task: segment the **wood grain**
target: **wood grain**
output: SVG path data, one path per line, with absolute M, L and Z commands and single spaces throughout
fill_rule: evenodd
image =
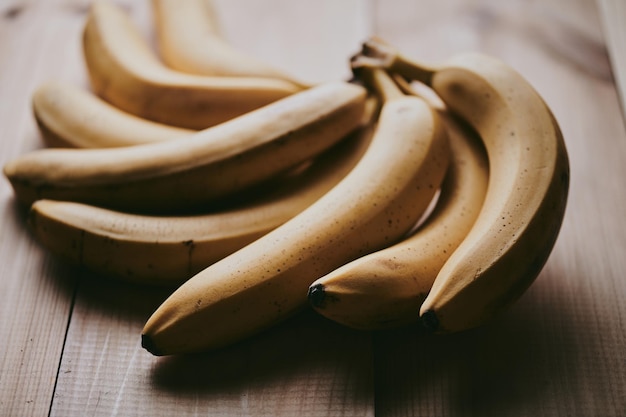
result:
M 53 261 L 26 233 L 24 213 L 15 206 L 9 184 L 3 177 L 0 186 L 0 257 L 0 307 L 1 311 L 0 338 L 2 346 L 0 357 L 0 408 L 5 415 L 41 416 L 47 414 L 53 393 L 74 294 L 74 280 L 66 276 L 66 268 Z M 32 3 L 4 1 L 0 6 L 0 158 L 3 164 L 11 158 L 42 145 L 30 112 L 30 97 L 38 82 L 50 76 L 81 82 L 81 76 L 74 65 L 66 65 L 66 60 L 74 61 L 72 57 L 77 57 L 78 40 L 73 38 L 74 31 L 81 23 L 71 10 L 62 10 L 54 4 L 46 2 Z
M 175 409 L 176 416 L 223 416 L 240 415 L 269 416 L 282 415 L 289 416 L 302 414 L 318 416 L 334 415 L 357 416 L 373 415 L 373 376 L 371 372 L 371 339 L 367 334 L 351 332 L 311 314 L 304 314 L 267 332 L 223 351 L 186 357 L 155 358 L 139 347 L 139 335 L 146 318 L 165 296 L 166 292 L 149 292 L 142 288 L 129 288 L 125 283 L 116 284 L 83 276 L 81 282 L 61 366 L 51 416 L 113 415 L 133 415 L 170 416 Z
M 190 416 L 465 416 L 574 415 L 621 416 L 626 408 L 626 257 L 626 220 L 622 178 L 626 178 L 626 126 L 620 103 L 620 88 L 624 89 L 624 8 L 622 0 L 572 0 L 452 0 L 441 2 L 404 0 L 288 1 L 214 0 L 224 34 L 234 45 L 310 81 L 349 78 L 347 59 L 367 36 L 376 33 L 417 59 L 435 61 L 471 48 L 498 56 L 520 71 L 547 100 L 562 128 L 569 151 L 572 170 L 570 199 L 563 228 L 552 256 L 538 280 L 511 310 L 482 328 L 449 337 L 434 337 L 415 327 L 373 333 L 350 331 L 308 312 L 240 344 L 215 353 L 176 358 L 155 358 L 139 347 L 139 334 L 145 320 L 168 292 L 111 281 L 55 260 L 28 235 L 25 210 L 16 207 L 8 181 L 0 179 L 0 317 L 0 415 L 107 416 L 119 415 Z M 90 0 L 4 1 L 0 1 L 0 163 L 43 145 L 30 111 L 30 95 L 39 83 L 51 78 L 88 86 L 80 49 L 80 34 Z M 149 40 L 154 44 L 148 1 L 119 0 Z
M 615 83 L 621 97 L 622 111 L 626 119 L 626 71 L 623 69 L 626 68 L 626 2 L 619 0 L 598 0 L 598 5 L 603 25 L 607 48 L 610 52 Z

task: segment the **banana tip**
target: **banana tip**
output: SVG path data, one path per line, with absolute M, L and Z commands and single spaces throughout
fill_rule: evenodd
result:
M 326 296 L 326 292 L 323 284 L 315 284 L 310 287 L 308 291 L 308 299 L 312 306 L 316 308 L 323 307 L 325 303 Z
M 436 314 L 433 310 L 426 310 L 421 316 L 421 320 L 424 326 L 430 331 L 435 332 L 438 330 L 439 326 L 439 320 Z
M 162 356 L 163 354 L 158 348 L 154 342 L 151 337 L 145 334 L 141 334 L 141 346 L 149 352 L 155 356 Z

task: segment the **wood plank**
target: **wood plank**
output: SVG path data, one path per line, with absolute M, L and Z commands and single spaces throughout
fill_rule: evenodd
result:
M 150 291 L 140 287 L 132 288 L 124 283 L 113 283 L 83 274 L 61 367 L 51 416 L 113 415 L 190 416 L 210 415 L 215 416 L 248 415 L 260 416 L 327 415 L 360 416 L 373 415 L 373 385 L 371 340 L 368 334 L 347 331 L 310 313 L 299 316 L 258 336 L 221 351 L 184 357 L 155 358 L 140 347 L 139 335 L 146 318 L 168 293 L 163 291 Z
M 553 254 L 535 284 L 508 312 L 480 329 L 446 337 L 434 337 L 414 328 L 379 333 L 376 338 L 376 411 L 379 416 L 434 415 L 456 416 L 581 415 L 620 416 L 626 408 L 624 392 L 626 381 L 626 311 L 623 300 L 626 296 L 625 272 L 626 224 L 623 217 L 624 197 L 622 178 L 626 178 L 626 134 L 607 54 L 603 43 L 598 14 L 592 2 L 576 1 L 515 2 L 459 1 L 440 4 L 393 0 L 381 2 L 376 10 L 378 33 L 416 59 L 439 60 L 459 51 L 474 49 L 498 56 L 516 68 L 536 87 L 552 108 L 562 128 L 569 151 L 572 171 L 569 205 L 563 227 Z
M 24 212 L 16 207 L 9 182 L 3 178 L 0 182 L 0 265 L 0 338 L 2 345 L 0 353 L 0 408 L 3 415 L 37 416 L 46 415 L 50 406 L 74 292 L 74 281 L 64 277 L 67 268 L 52 260 L 27 234 Z M 0 161 L 2 165 L 13 157 L 42 145 L 30 111 L 30 96 L 38 83 L 49 77 L 65 78 L 81 82 L 80 67 L 76 65 L 78 43 L 71 35 L 80 23 L 73 10 L 54 2 L 29 3 L 5 0 L 0 6 Z
M 620 94 L 623 115 L 626 117 L 626 28 L 625 24 L 626 20 L 626 2 L 619 0 L 597 0 L 603 25 L 607 47 L 610 52 L 611 60 L 615 82 Z
M 370 334 L 348 331 L 311 313 L 301 315 L 286 323 L 247 341 L 219 352 L 180 358 L 155 358 L 139 346 L 139 338 L 144 322 L 168 291 L 151 291 L 101 279 L 83 271 L 74 271 L 74 278 L 80 282 L 70 324 L 51 412 L 52 416 L 113 415 L 189 416 L 202 415 L 228 416 L 235 415 L 275 416 L 316 415 L 372 416 L 374 408 L 371 338 Z M 285 0 L 265 1 L 262 8 L 249 2 L 215 2 L 225 35 L 243 49 L 278 64 L 298 75 L 316 80 L 344 78 L 349 48 L 355 50 L 365 35 L 361 2 L 339 3 L 331 1 L 300 3 L 297 8 Z M 346 31 L 338 33 L 334 42 L 323 48 L 311 46 L 310 29 L 321 33 L 340 20 L 344 22 Z M 133 3 L 128 9 L 150 37 L 149 11 L 143 3 Z M 307 16 L 306 24 L 298 25 L 303 15 Z

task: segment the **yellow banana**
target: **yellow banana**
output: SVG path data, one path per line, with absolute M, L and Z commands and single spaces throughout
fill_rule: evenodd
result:
M 287 81 L 262 77 L 240 77 L 202 76 L 183 73 L 166 67 L 151 49 L 129 17 L 123 10 L 108 0 L 97 0 L 92 5 L 83 33 L 83 52 L 93 90 L 107 101 L 123 110 L 149 120 L 190 129 L 204 129 L 302 90 L 300 86 Z
M 94 149 L 45 149 L 32 152 L 7 163 L 3 171 L 11 182 L 18 200 L 27 205 L 38 199 L 69 200 L 130 211 L 151 212 L 167 212 L 196 209 L 207 210 L 207 205 L 277 175 L 324 151 L 343 138 L 360 124 L 364 113 L 367 91 L 356 84 L 338 81 L 326 83 L 300 92 L 216 126 L 198 132 L 181 141 L 167 141 L 120 148 Z
M 322 315 L 338 323 L 357 329 L 375 330 L 409 324 L 418 321 L 420 305 L 426 297 L 441 267 L 468 233 L 482 206 L 488 182 L 488 164 L 484 149 L 471 130 L 446 114 L 441 113 L 447 128 L 451 151 L 451 160 L 434 209 L 416 231 L 396 244 L 357 259 L 318 279 L 310 286 L 308 296 L 312 307 Z
M 284 72 L 235 48 L 221 37 L 215 23 L 217 20 L 211 2 L 207 0 L 152 0 L 156 32 L 160 54 L 165 64 L 172 68 L 180 71 L 199 75 L 220 76 L 266 77 L 284 80 L 303 85 Z
M 352 259 L 394 243 L 411 228 L 426 209 L 441 182 L 448 164 L 449 152 L 447 137 L 438 117 L 424 101 L 416 97 L 403 96 L 383 71 L 374 71 L 379 85 L 387 85 L 387 91 L 372 142 L 363 157 L 355 167 L 339 184 L 297 216 L 250 244 L 205 269 L 184 283 L 149 318 L 142 332 L 142 346 L 155 355 L 165 355 L 212 349 L 228 345 L 258 332 L 300 311 L 307 305 L 307 288 L 313 281 Z
M 85 204 L 61 201 L 39 200 L 32 205 L 29 218 L 30 227 L 38 241 L 53 253 L 102 274 L 137 283 L 155 285 L 179 285 L 196 273 L 275 228 L 306 208 L 341 180 L 359 160 L 367 148 L 373 131 L 371 123 L 358 129 L 349 137 L 325 152 L 301 172 L 282 178 L 277 188 L 260 198 L 220 211 L 205 214 L 182 216 L 151 216 L 114 211 Z
M 366 44 L 364 52 L 384 67 L 409 79 L 421 81 L 433 89 L 451 111 L 467 121 L 478 132 L 484 143 L 489 159 L 490 179 L 484 205 L 475 224 L 466 238 L 443 266 L 420 310 L 424 323 L 436 332 L 454 332 L 478 326 L 500 312 L 521 296 L 538 275 L 549 257 L 559 233 L 565 211 L 569 185 L 569 160 L 560 128 L 546 103 L 528 82 L 508 65 L 495 58 L 475 53 L 456 55 L 438 67 L 422 65 L 396 52 L 389 45 L 374 40 Z
M 33 94 L 32 103 L 35 118 L 45 143 L 52 147 L 103 148 L 135 145 L 172 139 L 190 135 L 196 131 L 157 123 L 144 119 L 123 111 L 92 94 L 70 84 L 55 82 L 47 82 L 38 87 Z

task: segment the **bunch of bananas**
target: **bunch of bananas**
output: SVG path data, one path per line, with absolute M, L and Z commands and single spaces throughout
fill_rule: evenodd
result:
M 220 348 L 254 334 L 309 306 L 331 320 L 357 329 L 378 329 L 421 321 L 435 332 L 455 332 L 480 325 L 514 302 L 538 275 L 551 252 L 563 221 L 569 185 L 569 161 L 560 129 L 549 108 L 527 81 L 503 62 L 483 54 L 461 54 L 434 68 L 411 60 L 380 39 L 370 38 L 350 61 L 355 79 L 308 85 L 236 50 L 219 36 L 213 14 L 204 0 L 152 0 L 161 59 L 157 58 L 124 11 L 105 0 L 93 3 L 83 34 L 84 55 L 94 95 L 63 83 L 45 83 L 33 95 L 33 111 L 48 149 L 34 151 L 7 163 L 4 168 L 18 201 L 30 208 L 29 225 L 34 235 L 49 251 L 104 275 L 139 283 L 177 287 L 148 320 L 142 332 L 142 346 L 157 356 Z M 434 95 L 424 97 L 415 86 L 427 86 Z

